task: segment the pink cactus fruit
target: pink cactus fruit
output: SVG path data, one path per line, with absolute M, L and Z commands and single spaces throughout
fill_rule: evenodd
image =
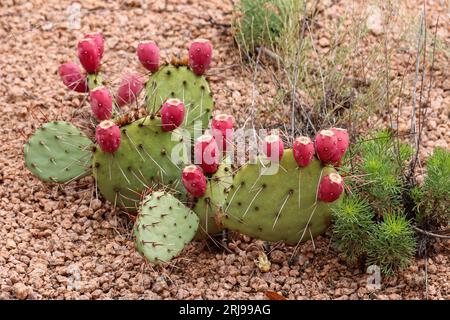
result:
M 263 143 L 263 151 L 264 153 L 271 161 L 278 162 L 281 160 L 284 152 L 284 144 L 282 140 L 279 136 L 278 134 L 272 134 L 267 136 L 266 136 Z
M 206 178 L 200 168 L 195 165 L 189 165 L 184 168 L 182 172 L 182 181 L 185 188 L 190 194 L 196 197 L 200 197 L 204 195 L 206 190 Z
M 96 117 L 99 121 L 110 119 L 112 112 L 112 97 L 108 89 L 102 86 L 94 89 L 90 91 L 90 104 L 93 112 Z
M 218 170 L 220 155 L 217 143 L 214 138 L 214 137 L 208 134 L 205 134 L 196 139 L 194 146 L 194 150 L 195 162 L 203 169 L 204 173 L 210 174 L 214 173 Z
M 104 120 L 97 126 L 96 131 L 96 142 L 100 147 L 102 151 L 109 153 L 113 153 L 119 148 L 121 140 L 121 135 L 120 128 L 113 122 L 109 120 Z
M 103 36 L 101 32 L 98 32 L 94 33 L 89 33 L 84 36 L 85 39 L 93 39 L 97 47 L 100 60 L 103 56 L 104 52 L 104 40 Z
M 316 136 L 315 141 L 316 153 L 318 157 L 322 162 L 327 163 L 332 163 L 331 159 L 333 158 L 335 153 L 337 149 L 337 140 L 336 136 L 333 131 L 329 130 L 320 130 Z
M 340 165 L 340 163 L 348 148 L 349 144 L 349 136 L 347 130 L 342 128 L 332 128 L 331 130 L 335 135 L 337 139 L 337 147 L 335 152 L 333 156 L 330 160 L 330 162 L 336 165 Z
M 338 199 L 342 193 L 344 189 L 344 185 L 342 177 L 337 173 L 331 173 L 323 177 L 320 182 L 318 192 L 318 200 L 325 202 L 332 202 Z
M 201 39 L 196 39 L 191 43 L 189 50 L 189 64 L 195 74 L 199 76 L 204 74 L 209 67 L 212 59 L 212 50 L 213 50 L 211 42 L 209 40 Z
M 212 133 L 218 144 L 220 151 L 226 152 L 229 148 L 226 147 L 229 146 L 233 143 L 234 124 L 234 120 L 232 116 L 222 113 L 216 114 L 213 118 L 211 123 Z
M 154 41 L 145 41 L 138 44 L 137 51 L 137 55 L 139 60 L 144 67 L 148 70 L 152 72 L 158 71 L 160 63 L 160 56 L 158 47 Z
M 91 74 L 94 74 L 98 72 L 100 67 L 100 57 L 98 48 L 96 43 L 94 39 L 81 39 L 78 44 L 78 57 L 81 64 L 86 71 Z
M 299 136 L 301 137 L 296 138 L 293 145 L 293 152 L 294 158 L 298 165 L 298 166 L 302 167 L 306 167 L 312 160 L 314 156 L 314 145 L 312 141 L 309 137 L 303 136 Z
M 59 74 L 64 84 L 70 89 L 81 93 L 85 93 L 89 91 L 87 81 L 86 75 L 82 73 L 81 69 L 76 63 L 72 62 L 68 62 L 63 64 L 59 67 Z
M 127 74 L 122 80 L 119 86 L 116 100 L 118 106 L 121 107 L 132 102 L 136 100 L 144 85 L 139 75 L 133 74 Z
M 184 104 L 181 100 L 177 99 L 167 99 L 163 105 L 161 109 L 161 114 L 162 130 L 167 132 L 168 131 L 172 131 L 181 125 L 183 121 L 185 113 L 185 108 Z

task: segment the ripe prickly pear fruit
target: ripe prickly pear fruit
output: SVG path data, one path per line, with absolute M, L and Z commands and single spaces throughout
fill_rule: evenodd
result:
M 213 118 L 211 124 L 212 129 L 212 133 L 216 140 L 221 151 L 226 152 L 227 150 L 227 145 L 231 144 L 233 140 L 234 124 L 234 120 L 232 116 L 226 114 L 220 113 L 222 114 L 216 114 Z M 219 142 L 222 141 L 222 143 Z
M 278 162 L 281 160 L 284 152 L 284 144 L 281 138 L 276 134 L 273 134 L 266 136 L 263 143 L 263 151 L 265 154 L 271 161 Z
M 107 88 L 100 86 L 90 91 L 90 104 L 93 112 L 97 119 L 101 121 L 106 120 L 111 118 L 112 112 L 112 97 Z
M 127 74 L 122 80 L 119 86 L 116 100 L 118 106 L 121 107 L 132 102 L 136 100 L 137 97 L 141 91 L 143 89 L 144 85 L 138 74 Z
M 195 74 L 199 76 L 204 74 L 207 68 L 208 69 L 212 59 L 212 45 L 209 40 L 201 39 L 196 39 L 191 43 L 189 51 L 189 64 Z
M 342 177 L 337 173 L 331 173 L 325 176 L 321 179 L 318 191 L 318 200 L 325 202 L 332 202 L 338 199 L 343 191 L 344 190 L 344 186 Z
M 296 138 L 293 145 L 293 155 L 299 167 L 306 167 L 312 160 L 314 156 L 314 145 L 312 141 L 309 137 L 303 136 Z
M 84 36 L 85 39 L 93 39 L 97 47 L 100 60 L 103 56 L 104 50 L 104 40 L 103 36 L 101 32 L 98 32 L 94 33 L 89 33 Z
M 109 153 L 113 153 L 119 148 L 121 141 L 121 135 L 120 128 L 113 122 L 109 120 L 105 120 L 98 125 L 96 129 L 96 142 L 100 147 L 102 151 Z
M 159 48 L 154 41 L 145 41 L 138 44 L 137 51 L 137 55 L 139 60 L 144 67 L 148 70 L 152 72 L 158 71 L 160 62 Z
M 214 138 L 214 137 L 208 134 L 204 134 L 197 139 L 194 145 L 194 150 L 195 162 L 202 168 L 205 173 L 210 174 L 215 173 L 218 169 L 219 164 L 220 156 L 217 143 Z
M 181 125 L 183 121 L 185 112 L 185 108 L 184 104 L 181 100 L 177 99 L 167 99 L 163 105 L 161 109 L 161 114 L 162 130 L 167 132 L 168 131 L 172 131 Z
M 84 93 L 89 91 L 87 82 L 87 78 L 85 74 L 83 74 L 80 68 L 76 63 L 72 62 L 68 62 L 63 64 L 59 68 L 59 74 L 63 82 L 68 88 L 77 92 Z
M 88 73 L 93 74 L 97 73 L 100 67 L 100 57 L 98 48 L 96 43 L 94 39 L 81 39 L 78 44 L 78 57 L 83 67 Z
M 315 141 L 316 152 L 318 157 L 322 162 L 326 163 L 330 163 L 336 152 L 337 148 L 337 140 L 336 136 L 333 131 L 329 130 L 320 130 L 316 136 Z
M 333 131 L 337 139 L 337 146 L 336 151 L 330 161 L 335 164 L 339 165 L 348 148 L 349 144 L 349 137 L 348 133 L 346 129 L 338 128 L 332 128 L 331 131 Z
M 184 186 L 189 193 L 196 197 L 201 197 L 205 194 L 206 190 L 206 178 L 200 168 L 195 165 L 189 165 L 184 168 L 182 172 L 182 181 Z

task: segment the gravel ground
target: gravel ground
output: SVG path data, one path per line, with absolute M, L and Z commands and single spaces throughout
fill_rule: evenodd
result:
M 135 57 L 135 48 L 139 40 L 152 38 L 157 41 L 165 58 L 185 51 L 190 40 L 200 36 L 211 39 L 215 48 L 215 59 L 209 76 L 218 108 L 238 115 L 244 113 L 251 100 L 251 76 L 238 66 L 239 58 L 226 24 L 231 22 L 231 2 L 185 0 L 169 1 L 165 9 L 163 1 L 126 0 L 114 3 L 92 0 L 82 1 L 81 30 L 67 29 L 67 10 L 71 1 L 5 0 L 0 3 L 0 67 L 2 85 L 0 89 L 1 122 L 0 167 L 0 299 L 264 299 L 266 290 L 276 291 L 291 299 L 449 299 L 449 242 L 435 244 L 436 254 L 431 258 L 418 260 L 396 277 L 383 278 L 379 289 L 367 287 L 368 274 L 361 270 L 348 268 L 329 246 L 330 238 L 328 234 L 301 245 L 299 259 L 290 267 L 287 263 L 294 249 L 281 244 L 273 246 L 269 258 L 272 264 L 269 272 L 262 273 L 253 262 L 263 250 L 262 242 L 238 236 L 229 243 L 230 254 L 202 242 L 193 243 L 167 268 L 151 268 L 135 251 L 129 236 L 130 223 L 124 215 L 113 211 L 108 203 L 92 200 L 92 179 L 87 177 L 64 188 L 42 184 L 24 168 L 22 147 L 27 138 L 46 119 L 71 119 L 80 124 L 89 108 L 78 95 L 67 91 L 57 78 L 58 64 L 75 58 L 76 41 L 87 31 L 102 30 L 107 41 L 107 49 L 103 64 L 106 75 L 114 87 L 126 71 L 142 70 Z M 424 143 L 429 151 L 434 144 L 449 148 L 449 123 L 450 89 L 448 61 L 436 64 L 436 87 L 432 89 L 432 100 Z M 443 36 L 448 41 L 449 8 L 441 7 L 436 1 L 428 1 L 432 16 L 440 13 Z M 260 92 L 260 99 L 276 95 L 268 82 Z M 403 127 L 407 125 L 408 114 L 407 106 L 402 112 Z M 387 120 L 382 116 L 372 120 L 380 124 Z M 338 3 L 329 8 L 330 12 L 344 6 Z M 411 8 L 417 11 L 420 6 L 411 0 Z M 266 117 L 263 109 L 259 117 Z

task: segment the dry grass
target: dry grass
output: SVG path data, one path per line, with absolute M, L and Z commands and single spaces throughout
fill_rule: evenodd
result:
M 267 5 L 279 7 L 282 1 L 284 10 L 280 11 L 277 22 L 282 21 L 281 31 L 268 28 L 273 24 L 274 17 L 265 15 L 258 18 L 241 18 L 249 15 L 264 14 L 264 11 L 238 11 L 234 25 L 235 38 L 241 52 L 241 56 L 253 74 L 257 86 L 258 73 L 262 69 L 271 73 L 273 82 L 277 89 L 277 95 L 273 105 L 283 105 L 284 112 L 278 122 L 285 123 L 288 114 L 291 132 L 295 133 L 300 126 L 302 133 L 313 134 L 319 129 L 332 125 L 347 127 L 353 135 L 364 129 L 370 116 L 390 110 L 400 101 L 413 98 L 404 96 L 403 88 L 415 86 L 414 79 L 408 75 L 414 66 L 414 58 L 411 54 L 417 46 L 417 30 L 420 23 L 416 17 L 408 17 L 399 10 L 401 3 L 372 1 L 381 14 L 380 26 L 382 35 L 374 36 L 367 26 L 368 16 L 373 15 L 374 5 L 356 6 L 348 9 L 342 14 L 338 14 L 324 23 L 324 12 L 315 4 L 307 6 L 305 1 L 277 0 L 259 0 Z M 403 70 L 393 69 L 392 65 L 397 56 L 408 57 Z M 429 65 L 434 58 L 434 52 L 427 50 L 423 58 Z M 436 38 L 435 50 L 448 50 L 443 41 Z M 240 0 L 241 8 L 251 0 Z M 259 30 L 263 37 L 254 35 L 254 30 Z M 434 44 L 429 41 L 426 45 L 430 47 Z

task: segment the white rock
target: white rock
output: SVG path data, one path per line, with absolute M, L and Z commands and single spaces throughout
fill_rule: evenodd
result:
M 366 23 L 368 29 L 375 35 L 380 35 L 384 33 L 383 25 L 384 21 L 383 13 L 379 7 L 373 5 L 369 5 L 367 11 L 368 9 L 368 17 Z

